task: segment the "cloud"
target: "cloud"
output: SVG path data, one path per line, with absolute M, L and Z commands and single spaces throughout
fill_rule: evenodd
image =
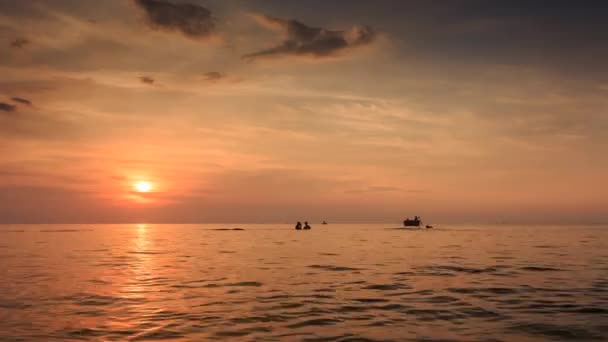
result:
M 187 37 L 193 39 L 201 39 L 208 38 L 214 35 L 215 31 L 215 23 L 210 10 L 200 5 L 187 3 L 172 3 L 161 0 L 135 0 L 135 3 L 145 10 L 148 18 L 149 25 L 154 29 L 171 31 L 179 31 Z
M 208 72 L 204 74 L 205 80 L 210 81 L 216 81 L 226 77 L 226 75 L 222 73 L 218 72 Z
M 14 48 L 22 48 L 26 46 L 27 45 L 31 44 L 31 41 L 27 40 L 29 39 L 22 38 L 18 38 L 16 39 L 15 39 L 10 42 L 10 46 Z
M 155 81 L 155 79 L 151 77 L 147 76 L 141 76 L 140 78 L 141 82 L 145 83 L 146 84 L 153 84 Z
M 11 112 L 16 111 L 17 107 L 17 106 L 2 102 L 0 102 L 0 111 Z
M 30 100 L 23 98 L 17 97 L 13 97 L 10 99 L 14 102 L 15 102 L 27 105 L 32 105 L 32 102 Z
M 263 15 L 254 15 L 254 18 L 262 25 L 270 29 L 281 32 L 285 37 L 283 41 L 274 47 L 256 52 L 244 55 L 243 58 L 248 59 L 254 59 L 260 57 L 272 57 L 289 55 L 296 56 L 304 56 L 320 58 L 333 56 L 348 49 L 369 44 L 374 41 L 377 35 L 376 31 L 370 27 L 357 25 L 346 31 L 334 31 L 321 28 L 311 27 L 295 20 L 289 20 Z

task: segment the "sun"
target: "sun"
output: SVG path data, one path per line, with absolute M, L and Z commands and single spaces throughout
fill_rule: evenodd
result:
M 134 187 L 135 191 L 142 193 L 146 193 L 151 191 L 153 187 L 152 183 L 151 183 L 147 181 L 140 181 L 133 184 L 133 189 Z

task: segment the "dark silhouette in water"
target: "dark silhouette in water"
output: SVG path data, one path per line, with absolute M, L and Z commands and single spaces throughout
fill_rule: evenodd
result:
M 328 223 L 325 221 L 322 222 L 323 225 L 327 225 Z
M 427 230 L 428 229 L 433 228 L 433 226 L 431 225 L 426 225 Z
M 421 221 L 419 216 L 415 216 L 414 219 L 406 218 L 407 219 L 403 221 L 403 226 L 407 227 L 411 226 L 415 226 L 418 227 L 421 225 Z
M 302 225 L 300 221 L 298 221 L 295 227 L 296 230 L 300 230 L 302 229 Z
M 311 229 L 311 227 L 306 220 L 304 223 L 304 227 L 303 229 L 307 230 Z

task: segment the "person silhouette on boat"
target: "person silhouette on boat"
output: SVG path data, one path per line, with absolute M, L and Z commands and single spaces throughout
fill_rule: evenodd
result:
M 299 221 L 298 221 L 295 227 L 296 230 L 301 230 L 302 228 L 302 223 Z
M 302 229 L 307 230 L 311 229 L 311 226 L 309 225 L 307 221 L 305 221 L 304 224 L 304 228 Z

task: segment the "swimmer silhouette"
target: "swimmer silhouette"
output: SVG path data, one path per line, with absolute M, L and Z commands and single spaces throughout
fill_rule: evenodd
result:
M 300 230 L 302 229 L 302 225 L 300 221 L 298 221 L 295 227 L 296 230 Z
M 304 228 L 302 228 L 306 230 L 311 229 L 311 227 L 306 220 L 304 223 Z

